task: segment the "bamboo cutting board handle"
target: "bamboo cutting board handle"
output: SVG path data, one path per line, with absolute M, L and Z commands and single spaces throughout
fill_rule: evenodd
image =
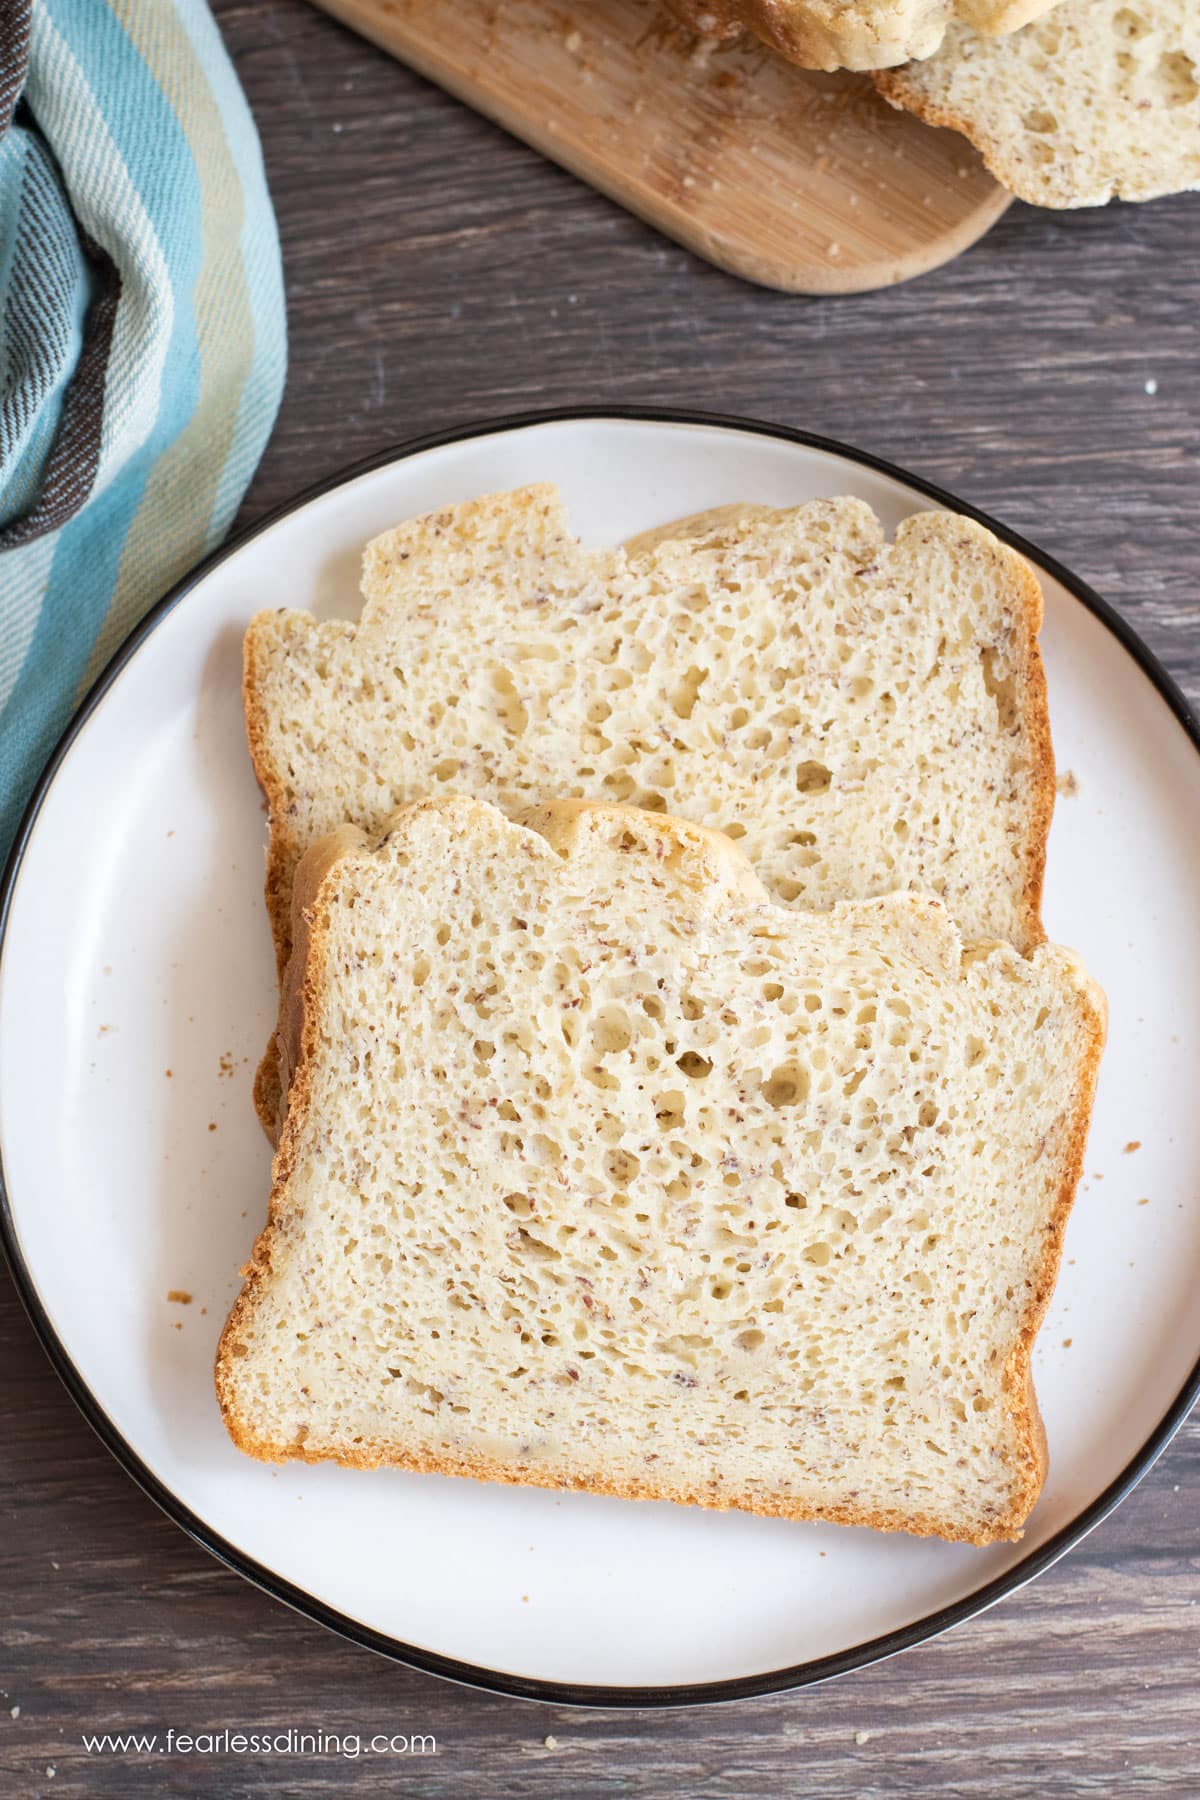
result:
M 1011 199 L 958 134 L 932 129 L 880 101 L 868 77 L 801 71 L 751 41 L 709 48 L 666 20 L 653 0 L 399 0 L 316 0 L 324 9 L 701 256 L 751 281 L 797 293 L 849 293 L 890 285 L 934 268 L 978 240 Z

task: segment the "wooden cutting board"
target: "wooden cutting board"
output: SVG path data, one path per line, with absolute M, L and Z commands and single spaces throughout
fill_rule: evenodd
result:
M 886 286 L 928 271 L 975 242 L 1005 209 L 1010 197 L 986 172 L 977 154 L 956 134 L 932 129 L 880 101 L 868 77 L 800 71 L 751 41 L 710 48 L 666 20 L 654 0 L 376 0 L 316 0 L 317 4 L 690 249 L 738 275 L 767 286 L 803 293 L 848 293 Z

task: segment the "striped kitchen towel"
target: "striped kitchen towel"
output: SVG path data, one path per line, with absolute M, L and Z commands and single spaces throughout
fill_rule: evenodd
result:
M 278 408 L 286 361 L 285 321 L 278 241 L 256 131 L 205 0 L 0 0 L 0 858 L 7 849 L 29 791 L 79 699 L 141 614 L 225 534 L 261 454 Z

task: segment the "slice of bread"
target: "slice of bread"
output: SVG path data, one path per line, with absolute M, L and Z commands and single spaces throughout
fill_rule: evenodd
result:
M 362 622 L 318 622 L 304 612 L 263 612 L 252 621 L 245 642 L 245 699 L 250 749 L 271 813 L 267 897 L 281 974 L 289 954 L 291 878 L 311 844 L 346 821 L 373 832 L 397 805 L 430 795 L 467 791 L 512 812 L 557 796 L 620 801 L 673 812 L 735 834 L 776 900 L 816 908 L 908 887 L 942 896 L 968 938 L 1005 938 L 1023 950 L 1041 938 L 1040 892 L 1055 782 L 1037 637 L 1043 600 L 1029 565 L 974 522 L 943 512 L 910 517 L 889 544 L 871 508 L 856 499 L 823 500 L 787 510 L 736 506 L 688 520 L 617 550 L 585 551 L 569 532 L 556 489 L 537 487 L 489 497 L 417 520 L 374 540 L 365 551 Z M 267 1054 L 256 1097 L 268 1128 L 282 1104 L 274 1055 Z
M 699 34 L 720 39 L 733 37 L 746 28 L 794 63 L 816 69 L 876 70 L 935 53 L 952 21 L 964 21 L 979 31 L 993 34 L 1012 32 L 1050 9 L 1058 0 L 849 0 L 747 0 L 668 0 L 669 10 Z
M 996 178 L 1031 204 L 1059 208 L 1101 205 L 1113 198 L 1138 201 L 1200 187 L 1200 11 L 1192 0 L 1063 0 L 1050 15 L 1006 40 L 987 39 L 963 25 L 948 31 L 942 50 L 930 60 L 879 76 L 876 84 L 888 100 L 933 124 L 958 129 L 976 145 Z
M 1008 945 L 963 948 L 941 902 L 909 894 L 812 913 L 775 907 L 740 849 L 718 833 L 638 810 L 554 802 L 515 824 L 488 804 L 460 797 L 399 810 L 375 841 L 350 827 L 310 852 L 297 876 L 299 934 L 287 987 L 285 1034 L 298 1063 L 265 1226 L 219 1346 L 215 1383 L 229 1432 L 254 1457 L 397 1467 L 884 1527 L 981 1543 L 1018 1535 L 1043 1481 L 1046 1453 L 1030 1379 L 1030 1349 L 1054 1282 L 1081 1157 L 1104 1028 L 1103 1001 L 1071 954 L 1043 943 L 1024 959 Z

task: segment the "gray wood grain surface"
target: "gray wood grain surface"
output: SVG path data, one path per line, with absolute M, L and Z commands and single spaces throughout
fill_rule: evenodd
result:
M 897 460 L 1000 516 L 1076 569 L 1131 619 L 1195 699 L 1200 696 L 1198 489 L 1200 199 L 1058 217 L 1015 207 L 974 251 L 911 286 L 855 299 L 804 301 L 753 289 L 700 263 L 296 0 L 217 0 L 218 16 L 260 125 L 283 239 L 291 324 L 291 372 L 279 424 L 245 508 L 246 521 L 347 462 L 418 433 L 537 405 L 658 402 L 717 408 L 802 425 Z M 1193 1422 L 1138 1491 L 1089 1541 L 1033 1587 L 939 1641 L 818 1690 L 692 1714 L 593 1714 L 494 1699 L 397 1668 L 324 1633 L 226 1572 L 158 1513 L 111 1461 L 60 1388 L 4 1276 L 0 1284 L 4 1453 L 0 1470 L 0 1794 L 74 1797 L 323 1795 L 520 1796 L 750 1796 L 1193 1797 L 1200 1791 L 1200 1426 Z M 308 1730 L 434 1733 L 439 1753 L 422 1759 L 88 1757 L 81 1732 L 164 1730 Z

